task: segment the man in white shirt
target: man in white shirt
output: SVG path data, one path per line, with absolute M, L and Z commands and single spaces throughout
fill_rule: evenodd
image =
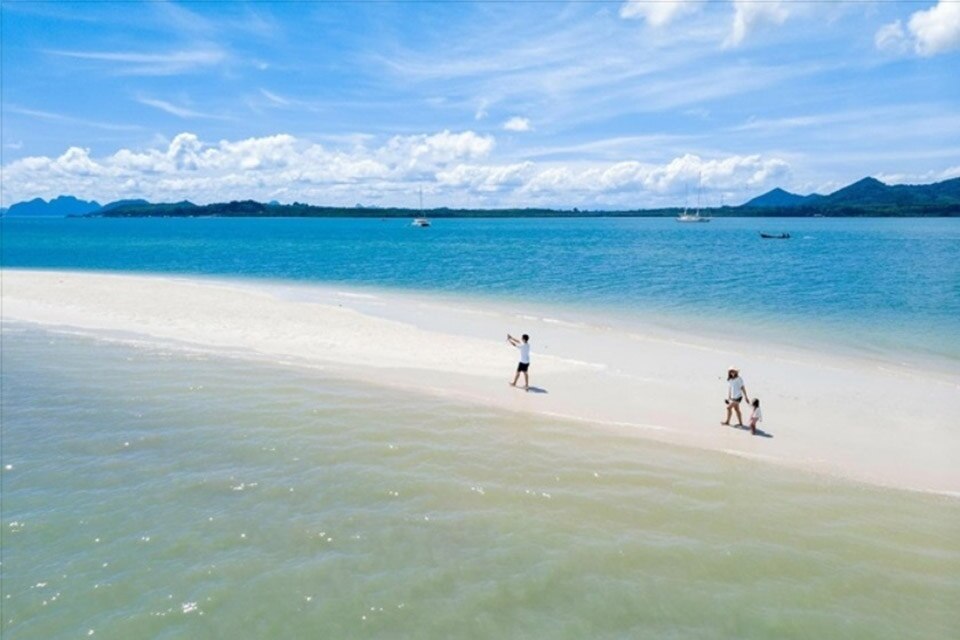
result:
M 524 333 L 519 341 L 508 333 L 507 340 L 510 344 L 519 349 L 520 354 L 519 361 L 514 379 L 510 384 L 515 387 L 522 372 L 525 382 L 524 390 L 529 390 L 529 376 L 528 372 L 530 361 L 530 351 L 529 336 Z

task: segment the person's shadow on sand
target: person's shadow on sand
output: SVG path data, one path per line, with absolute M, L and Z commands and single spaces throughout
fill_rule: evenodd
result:
M 773 438 L 773 434 L 771 434 L 759 428 L 756 428 L 756 433 L 752 434 L 758 437 Z M 741 430 L 750 431 L 750 427 L 746 425 L 729 425 L 733 428 Z
M 546 394 L 550 393 L 546 389 L 539 387 L 534 386 L 530 386 L 527 390 L 528 393 Z

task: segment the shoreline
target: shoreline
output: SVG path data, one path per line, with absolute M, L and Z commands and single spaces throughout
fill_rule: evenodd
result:
M 734 340 L 596 324 L 569 313 L 558 318 L 510 309 L 513 303 L 470 305 L 469 297 L 406 293 L 370 288 L 269 280 L 4 269 L 3 319 L 105 337 L 117 336 L 287 365 L 317 367 L 337 377 L 447 397 L 470 404 L 572 420 L 670 444 L 705 449 L 883 486 L 960 496 L 960 474 L 950 454 L 960 449 L 960 433 L 951 433 L 950 417 L 960 415 L 960 375 L 796 347 L 753 343 L 746 355 Z M 751 437 L 748 432 L 719 426 L 727 387 L 720 378 L 728 364 L 740 365 L 750 394 L 761 397 L 766 421 L 759 426 L 773 438 Z M 507 386 L 517 354 L 503 342 L 506 332 L 532 335 L 533 359 L 531 383 L 543 393 L 525 393 Z

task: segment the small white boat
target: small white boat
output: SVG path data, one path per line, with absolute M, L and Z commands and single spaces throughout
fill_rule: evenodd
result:
M 419 191 L 419 200 L 420 208 L 419 206 L 420 215 L 412 220 L 411 226 L 420 227 L 430 227 L 431 225 L 430 221 L 423 213 L 423 209 L 422 186 Z
M 709 222 L 713 219 L 707 216 L 701 216 L 698 209 L 693 215 L 689 213 L 685 210 L 683 214 L 679 215 L 676 219 L 677 222 L 686 223 L 704 223 Z
M 698 174 L 698 187 L 697 208 L 695 213 L 689 214 L 685 204 L 683 213 L 676 218 L 676 221 L 682 223 L 704 223 L 709 222 L 713 219 L 708 216 L 700 216 L 700 197 L 701 193 L 700 178 Z

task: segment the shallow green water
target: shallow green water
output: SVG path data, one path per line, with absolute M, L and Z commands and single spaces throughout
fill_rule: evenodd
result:
M 957 638 L 960 619 L 960 500 L 869 488 L 724 456 L 661 446 L 589 427 L 468 408 L 439 399 L 328 380 L 310 372 L 121 345 L 10 327 L 3 337 L 3 540 L 2 628 L 4 638 L 133 638 L 358 637 L 460 638 Z

